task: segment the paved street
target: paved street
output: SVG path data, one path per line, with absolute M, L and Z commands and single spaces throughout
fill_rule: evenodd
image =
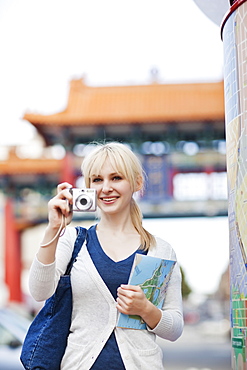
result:
M 191 326 L 186 326 L 182 337 L 176 342 L 172 343 L 165 341 L 159 340 L 164 352 L 164 358 L 165 370 L 231 370 L 231 346 L 229 337 L 220 335 L 216 333 L 207 334 L 199 332 L 198 328 Z

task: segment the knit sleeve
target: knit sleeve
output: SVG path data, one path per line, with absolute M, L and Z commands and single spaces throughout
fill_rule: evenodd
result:
M 164 303 L 162 309 L 161 308 L 162 315 L 161 319 L 155 328 L 153 329 L 148 328 L 149 331 L 154 333 L 161 338 L 173 341 L 177 340 L 181 336 L 183 329 L 184 324 L 183 317 L 182 293 L 181 284 L 182 281 L 180 268 L 178 262 L 176 262 L 169 282 Z M 156 238 L 157 242 L 157 247 L 153 254 L 161 258 L 165 258 L 177 261 L 176 255 L 172 247 L 166 242 L 161 239 Z
M 148 328 L 148 330 L 154 333 L 161 338 L 173 341 L 177 340 L 181 336 L 183 329 L 184 322 L 183 321 L 182 296 L 181 291 L 181 275 L 179 266 L 176 264 L 173 271 L 168 287 L 166 295 L 166 298 L 161 311 L 162 315 L 161 319 L 155 328 L 153 329 Z
M 67 227 L 63 236 L 59 238 L 56 252 L 56 256 L 55 261 L 51 264 L 44 264 L 39 261 L 36 255 L 31 266 L 29 276 L 29 289 L 32 296 L 36 301 L 43 301 L 47 299 L 52 296 L 56 289 L 60 276 L 64 274 L 71 257 L 75 239 L 76 239 L 76 232 L 75 228 Z

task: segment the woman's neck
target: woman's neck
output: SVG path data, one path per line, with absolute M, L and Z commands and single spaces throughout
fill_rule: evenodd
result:
M 124 233 L 132 232 L 136 231 L 131 219 L 131 216 L 129 215 L 125 217 L 120 216 L 122 217 L 121 218 L 116 215 L 102 215 L 97 227 L 98 230 L 109 230 L 113 231 L 113 230 L 117 233 L 126 232 Z
M 96 230 L 99 242 L 103 250 L 110 258 L 116 262 L 123 260 L 132 255 L 134 251 L 138 249 L 141 243 L 140 235 L 135 228 L 130 218 L 130 217 L 125 219 L 117 220 L 117 217 L 112 217 L 110 218 L 108 214 L 107 217 L 103 217 L 98 224 Z

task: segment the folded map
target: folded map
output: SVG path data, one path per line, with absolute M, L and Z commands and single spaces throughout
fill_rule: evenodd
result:
M 176 261 L 163 259 L 137 253 L 135 257 L 128 284 L 133 285 L 138 285 L 141 287 L 147 298 L 150 301 L 159 308 L 162 308 L 165 299 L 166 293 L 170 278 L 172 272 Z M 118 318 L 117 327 L 125 328 L 138 329 L 144 330 L 147 329 L 145 322 L 137 315 L 127 315 L 120 313 Z

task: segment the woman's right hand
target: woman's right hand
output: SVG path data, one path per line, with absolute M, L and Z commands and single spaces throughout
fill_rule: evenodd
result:
M 57 193 L 48 203 L 48 214 L 49 226 L 55 229 L 58 229 L 61 225 L 62 219 L 62 215 L 65 217 L 66 221 L 66 225 L 67 225 L 71 222 L 72 218 L 71 203 L 72 205 L 72 195 L 69 190 L 73 186 L 67 182 L 63 182 L 57 186 Z
M 65 181 L 57 186 L 57 193 L 48 203 L 48 218 L 49 222 L 44 235 L 43 240 L 41 244 L 38 252 L 37 257 L 40 262 L 44 264 L 52 264 L 55 260 L 55 255 L 57 244 L 58 239 L 60 234 L 60 230 L 71 222 L 72 218 L 72 212 L 70 208 L 70 204 L 72 204 L 72 195 L 69 190 L 73 186 Z M 65 217 L 65 222 L 63 218 L 63 217 Z

